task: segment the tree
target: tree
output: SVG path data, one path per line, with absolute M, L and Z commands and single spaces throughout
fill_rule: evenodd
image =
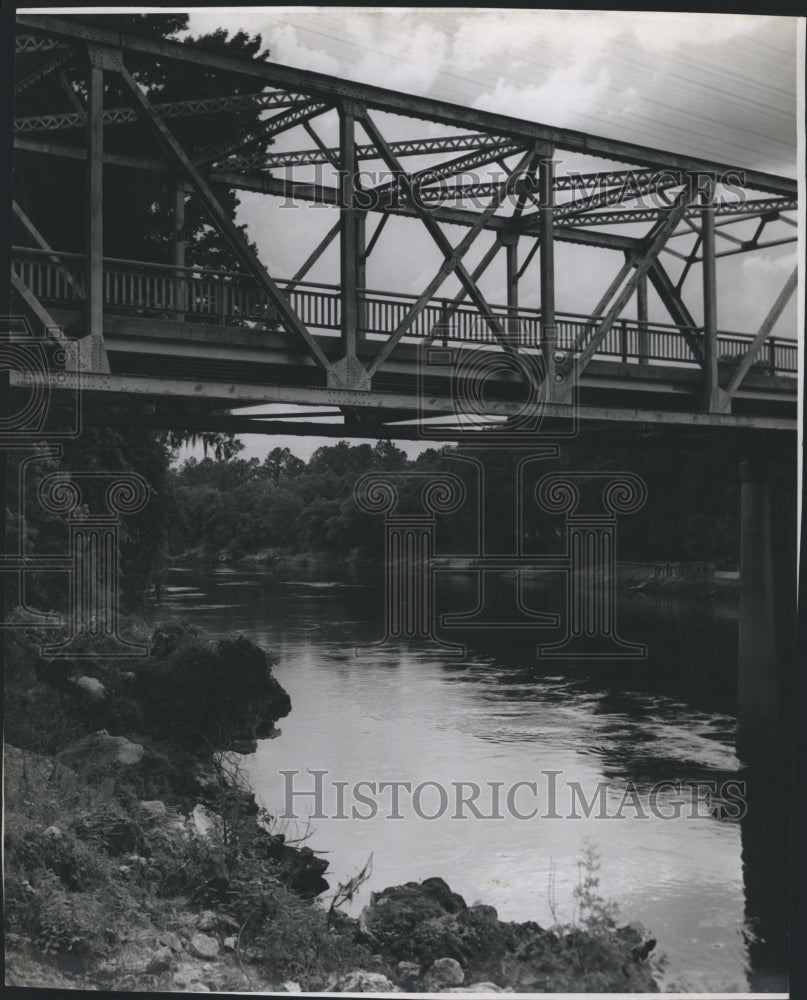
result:
M 184 441 L 198 439 L 219 458 L 232 459 L 242 447 L 230 434 L 181 435 L 138 429 L 134 418 L 131 426 L 120 429 L 102 427 L 106 413 L 136 417 L 143 409 L 138 402 L 98 400 L 84 393 L 86 428 L 80 439 L 66 447 L 59 465 L 64 472 L 136 470 L 145 476 L 153 491 L 147 510 L 125 522 L 122 560 L 127 603 L 137 604 L 145 586 L 163 570 L 170 518 L 178 514 L 170 486 L 169 465 L 172 454 Z M 171 262 L 174 179 L 164 174 L 106 164 L 104 171 L 104 255 L 160 263 Z M 79 158 L 43 156 L 33 152 L 20 152 L 14 179 L 14 196 L 54 250 L 83 253 L 86 247 L 86 163 Z M 152 103 L 251 93 L 259 89 L 254 80 L 236 73 L 220 73 L 196 65 L 153 59 L 128 53 L 125 64 Z M 88 63 L 80 54 L 62 68 L 19 93 L 15 112 L 20 117 L 74 110 L 74 103 L 86 104 L 88 92 Z M 208 147 L 223 144 L 258 125 L 262 112 L 255 106 L 236 111 L 170 120 L 170 129 L 192 157 Z M 238 267 L 233 255 L 214 233 L 197 200 L 192 196 L 186 205 L 184 236 L 188 264 L 229 269 Z M 130 31 L 158 39 L 175 38 L 189 27 L 186 14 L 92 14 L 73 16 L 103 28 Z M 182 39 L 186 46 L 251 58 L 268 58 L 260 37 L 221 29 L 198 37 Z M 104 125 L 104 149 L 109 153 L 157 155 L 153 140 L 142 122 Z M 131 106 L 131 100 L 119 78 L 111 71 L 104 74 L 104 108 Z M 221 185 L 213 185 L 219 199 L 233 221 L 239 203 L 234 191 Z M 50 60 L 52 52 L 25 56 L 18 75 L 24 76 Z M 81 127 L 58 134 L 58 142 L 82 150 L 86 142 Z M 56 529 L 35 514 L 27 529 L 31 539 Z M 12 240 L 24 246 L 32 241 L 27 229 L 15 218 Z M 259 153 L 270 144 L 265 139 L 253 147 Z
M 160 263 L 170 263 L 174 180 L 169 176 L 139 169 L 107 165 L 104 171 L 104 255 Z M 85 162 L 22 151 L 15 176 L 15 196 L 54 249 L 83 253 L 86 239 Z M 186 63 L 155 60 L 126 53 L 127 67 L 153 103 L 253 93 L 259 88 L 254 79 Z M 168 127 L 191 156 L 229 141 L 259 124 L 261 112 L 256 108 L 171 119 Z M 231 269 L 238 267 L 235 258 L 214 233 L 197 199 L 192 196 L 185 207 L 185 231 L 187 264 Z M 156 38 L 173 38 L 188 27 L 187 15 L 119 15 L 100 14 L 80 17 L 101 27 L 133 31 Z M 24 117 L 74 109 L 57 72 L 21 92 L 15 114 Z M 251 37 L 240 31 L 231 36 L 224 28 L 183 42 L 190 47 L 249 58 L 269 58 L 259 35 Z M 138 121 L 104 126 L 104 148 L 109 153 L 160 156 L 146 127 Z M 77 58 L 65 71 L 66 86 L 82 104 L 87 101 L 87 67 Z M 113 71 L 104 73 L 104 107 L 131 106 L 131 99 Z M 239 202 L 234 190 L 214 183 L 214 191 L 233 220 Z M 86 140 L 81 128 L 59 135 L 60 142 L 81 148 Z M 15 221 L 14 241 L 29 240 L 26 231 Z M 253 150 L 263 152 L 272 140 L 261 140 Z M 47 60 L 48 53 L 38 56 L 39 63 Z

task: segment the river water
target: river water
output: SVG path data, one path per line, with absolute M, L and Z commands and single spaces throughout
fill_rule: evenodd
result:
M 292 698 L 292 713 L 280 722 L 281 736 L 262 742 L 246 765 L 260 800 L 275 817 L 290 808 L 300 819 L 277 820 L 289 838 L 310 834 L 305 843 L 328 859 L 331 887 L 357 873 L 372 854 L 372 876 L 351 906 L 354 913 L 381 887 L 438 875 L 469 901 L 494 905 L 502 919 L 571 920 L 586 843 L 596 850 L 600 863 L 598 893 L 617 903 L 622 921 L 639 922 L 655 937 L 666 964 L 658 979 L 665 990 L 729 992 L 783 987 L 785 891 L 784 860 L 772 830 L 782 826 L 768 802 L 738 819 L 741 790 L 726 784 L 746 777 L 735 754 L 734 677 L 736 658 L 736 602 L 689 595 L 620 595 L 619 626 L 623 638 L 648 644 L 648 659 L 631 663 L 537 661 L 535 643 L 553 639 L 552 630 L 479 630 L 459 636 L 469 645 L 464 658 L 416 645 L 366 649 L 384 635 L 382 583 L 325 577 L 322 573 L 198 567 L 173 567 L 158 615 L 181 615 L 217 634 L 238 631 L 279 656 L 275 674 Z M 443 610 L 474 608 L 473 582 L 461 574 L 442 573 L 437 605 Z M 530 606 L 558 610 L 559 594 L 535 582 Z M 379 782 L 424 783 L 419 800 L 401 786 L 397 810 Z M 475 782 L 480 788 L 476 812 L 456 800 L 457 782 Z M 307 820 L 317 805 L 309 793 L 316 786 L 313 771 L 323 771 L 320 816 Z M 573 809 L 571 781 L 594 807 L 588 819 L 579 798 Z M 704 782 L 715 782 L 724 804 L 704 791 Z

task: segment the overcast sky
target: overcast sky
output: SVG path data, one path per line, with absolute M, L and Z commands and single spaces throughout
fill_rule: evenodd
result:
M 437 8 L 268 8 L 197 9 L 189 18 L 193 35 L 220 28 L 260 33 L 273 61 L 464 105 L 793 177 L 797 176 L 796 153 L 797 90 L 804 56 L 798 52 L 799 21 L 794 18 L 727 15 Z M 720 328 L 755 332 L 796 259 L 795 244 L 721 260 L 718 275 L 718 319 Z M 304 207 L 280 212 L 274 199 L 243 193 L 240 214 L 272 275 L 289 277 L 334 222 L 331 212 Z M 368 287 L 420 292 L 442 259 L 417 223 L 402 220 L 389 224 L 370 261 Z M 558 309 L 577 313 L 591 308 L 619 266 L 609 252 L 560 244 L 556 250 Z M 280 442 L 304 457 L 324 441 L 305 438 L 248 438 L 248 454 L 261 454 Z M 383 117 L 387 137 L 437 133 L 435 125 Z M 337 281 L 338 255 L 335 243 L 309 278 L 322 281 Z M 701 316 L 699 276 L 695 267 L 683 293 L 697 320 Z M 493 267 L 483 289 L 493 302 L 503 302 L 503 273 Z M 298 128 L 279 139 L 276 149 L 309 148 L 312 141 Z M 521 299 L 523 306 L 539 306 L 539 286 L 526 273 Z M 795 296 L 775 332 L 784 335 L 796 334 Z M 335 142 L 335 115 L 315 123 L 325 142 Z M 651 318 L 670 321 L 651 294 Z M 487 246 L 482 242 L 467 258 L 472 266 Z M 756 225 L 750 222 L 735 232 L 744 240 Z M 448 228 L 446 233 L 456 244 L 462 232 Z M 665 265 L 676 274 L 676 259 L 666 256 Z M 453 287 L 449 280 L 440 293 L 450 294 Z

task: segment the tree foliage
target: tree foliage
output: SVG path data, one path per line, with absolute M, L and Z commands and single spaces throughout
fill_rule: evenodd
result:
M 452 514 L 438 515 L 437 526 L 441 553 L 477 552 L 482 521 L 486 553 L 515 551 L 515 472 L 523 453 L 501 448 L 475 453 L 485 466 L 487 487 L 482 510 L 477 468 L 456 449 L 429 450 L 412 460 L 390 441 L 352 446 L 344 441 L 317 449 L 306 464 L 286 449 L 275 448 L 263 459 L 189 459 L 170 475 L 177 503 L 178 521 L 173 535 L 176 552 L 195 549 L 212 554 L 225 550 L 235 557 L 269 548 L 346 555 L 352 551 L 369 558 L 383 556 L 383 529 L 378 519 L 360 510 L 353 493 L 360 476 L 372 470 L 404 473 L 397 481 L 400 509 L 416 511 L 423 474 L 450 473 L 461 478 L 466 489 L 466 502 Z M 648 503 L 636 513 L 619 518 L 619 558 L 626 561 L 701 560 L 736 566 L 739 553 L 739 455 L 729 443 L 717 451 L 681 453 L 675 442 L 639 448 L 603 447 L 601 439 L 579 441 L 563 449 L 559 457 L 532 462 L 523 474 L 522 497 L 532 497 L 538 478 L 549 472 L 632 472 L 646 483 Z M 549 515 L 525 498 L 521 530 L 527 553 L 562 552 L 566 542 L 562 515 Z M 586 513 L 600 514 L 601 479 L 598 489 L 583 490 L 582 503 Z

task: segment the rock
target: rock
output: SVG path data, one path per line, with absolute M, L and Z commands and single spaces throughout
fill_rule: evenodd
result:
M 282 989 L 286 992 L 295 993 L 299 993 L 303 991 L 300 984 L 294 981 L 286 981 L 282 983 Z
M 77 678 L 73 681 L 74 685 L 87 694 L 92 701 L 103 701 L 106 695 L 106 689 L 102 682 L 96 678 L 85 675 Z
M 227 913 L 221 912 L 217 913 L 218 926 L 229 928 L 238 932 L 240 926 L 238 921 Z
M 475 993 L 499 993 L 504 992 L 503 988 L 492 982 L 479 982 L 471 985 L 458 987 L 450 987 L 441 992 L 458 994 Z
M 364 908 L 359 919 L 359 934 L 366 940 L 380 946 L 397 958 L 410 960 L 412 954 L 411 937 L 416 928 L 426 922 L 465 908 L 465 904 L 461 897 L 453 893 L 441 879 L 427 879 L 421 884 L 410 882 L 400 886 L 390 887 L 372 895 L 370 904 Z M 427 961 L 433 960 L 437 956 L 432 955 Z
M 202 931 L 209 931 L 216 930 L 218 925 L 218 921 L 215 913 L 209 909 L 201 913 L 197 919 L 196 924 L 197 928 Z
M 172 624 L 159 625 L 152 637 L 152 654 L 139 670 L 146 696 L 145 708 L 157 732 L 181 731 L 188 746 L 203 744 L 202 733 L 225 732 L 232 734 L 229 746 L 219 748 L 226 751 L 238 747 L 252 753 L 265 731 L 272 732 L 276 721 L 291 711 L 290 698 L 271 672 L 272 660 L 261 648 L 244 637 L 213 641 L 194 629 Z
M 57 840 L 63 838 L 63 832 L 57 825 L 51 825 L 43 831 L 43 836 L 49 839 Z
M 381 951 L 386 958 L 412 962 L 429 971 L 436 960 L 451 959 L 475 980 L 490 981 L 499 977 L 504 956 L 517 948 L 523 939 L 540 930 L 537 925 L 519 925 L 500 922 L 495 908 L 483 905 L 467 906 L 461 896 L 451 891 L 443 880 L 435 878 L 385 889 L 373 895 L 359 917 L 358 938 Z M 436 970 L 429 980 L 435 988 L 440 988 Z M 442 982 L 442 986 L 460 985 L 460 981 Z
M 427 992 L 437 992 L 445 988 L 462 984 L 465 977 L 464 971 L 458 961 L 449 957 L 443 957 L 435 960 L 425 976 L 424 981 Z
M 237 947 L 237 942 L 238 940 L 236 935 L 231 935 L 223 938 L 223 947 L 228 950 L 235 951 Z
M 399 988 L 384 975 L 380 973 L 358 970 L 349 974 L 338 981 L 336 991 L 348 993 L 376 993 L 401 992 Z
M 49 783 L 59 794 L 75 786 L 76 773 L 68 767 L 58 765 L 55 759 L 3 743 L 3 775 L 6 810 L 14 809 L 18 800 L 23 799 L 30 789 L 40 789 Z
M 182 943 L 178 935 L 171 931 L 164 931 L 159 934 L 157 939 L 160 945 L 166 946 L 176 953 L 181 952 L 183 948 Z
M 189 982 L 187 988 L 189 992 L 197 992 L 210 993 L 210 988 L 206 985 L 198 980 L 194 980 Z
M 156 820 L 167 818 L 168 812 L 166 805 L 160 800 L 141 800 L 139 803 L 140 808 L 146 813 L 149 819 Z
M 221 825 L 221 819 L 213 813 L 202 803 L 198 803 L 194 808 L 190 816 L 192 828 L 199 837 L 211 837 L 217 834 Z
M 171 971 L 175 968 L 176 962 L 172 950 L 168 947 L 162 946 L 156 949 L 149 962 L 146 971 L 152 974 L 161 974 L 165 972 Z
M 93 770 L 111 766 L 134 766 L 143 759 L 144 752 L 143 745 L 132 742 L 121 736 L 113 737 L 105 730 L 100 730 L 73 743 L 57 755 L 57 761 L 76 770 Z
M 189 947 L 192 953 L 201 959 L 211 960 L 217 957 L 219 953 L 219 944 L 216 938 L 201 933 L 197 933 L 192 936 L 189 943 Z
M 293 847 L 285 845 L 283 834 L 267 836 L 264 845 L 266 856 L 279 862 L 281 870 L 281 877 L 287 886 L 300 896 L 313 898 L 329 888 L 327 881 L 322 877 L 328 866 L 328 862 L 316 856 L 309 847 Z
M 416 963 L 404 960 L 399 962 L 396 967 L 396 973 L 397 977 L 407 983 L 419 978 L 421 973 L 421 967 Z

